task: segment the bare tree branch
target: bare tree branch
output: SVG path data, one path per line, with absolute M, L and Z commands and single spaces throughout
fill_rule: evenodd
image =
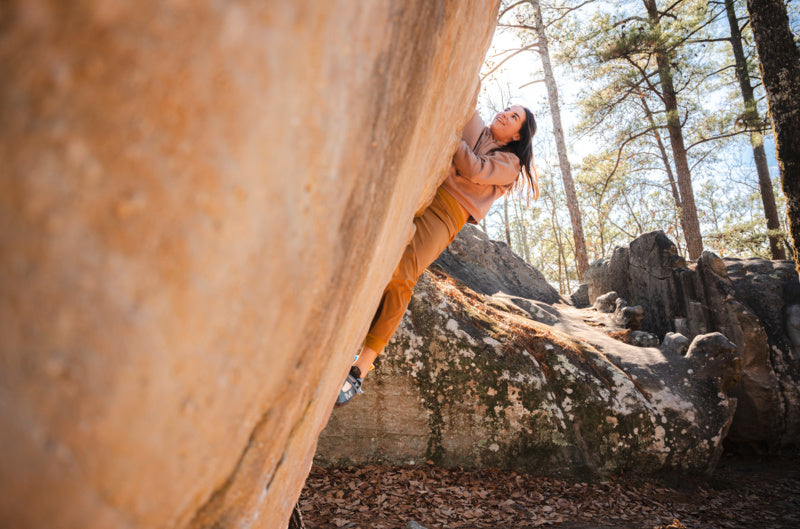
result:
M 749 133 L 749 130 L 741 130 L 714 136 L 707 138 L 703 138 L 698 141 L 693 143 L 686 148 L 687 152 L 694 147 L 710 141 L 726 138 Z
M 710 155 L 712 151 L 708 151 L 702 156 L 691 166 L 690 171 L 694 171 L 697 166 L 701 163 Z
M 532 85 L 532 84 L 544 82 L 544 79 L 536 79 L 534 80 L 519 86 L 518 89 L 521 89 L 528 86 Z
M 731 64 L 726 66 L 708 74 L 702 77 L 702 79 L 696 84 L 700 85 L 701 84 L 710 77 L 715 76 L 715 75 L 727 70 L 731 69 L 735 69 L 735 64 Z
M 530 31 L 535 31 L 535 28 L 532 26 L 521 24 L 497 24 L 497 27 L 507 29 L 505 28 L 512 29 L 522 29 Z
M 671 11 L 679 5 L 685 1 L 686 0 L 676 0 L 674 3 L 662 11 L 659 11 L 659 14 L 664 15 Z
M 730 42 L 730 37 L 723 38 L 719 38 L 697 39 L 688 39 L 682 42 L 684 44 L 710 43 L 717 42 Z
M 573 12 L 578 10 L 583 7 L 587 5 L 595 2 L 597 0 L 587 0 L 575 6 L 568 8 L 558 8 L 554 7 L 550 9 L 553 11 L 560 11 L 559 16 L 547 23 L 545 27 L 548 28 L 553 24 L 563 19 L 568 15 Z
M 482 81 L 497 70 L 501 66 L 510 59 L 515 56 L 525 51 L 529 51 L 534 49 L 538 50 L 538 43 L 536 44 L 532 44 L 515 50 L 509 55 L 504 58 L 496 65 L 489 71 L 481 77 L 481 81 Z M 511 50 L 505 50 L 508 51 L 513 51 Z
M 503 10 L 503 11 L 499 13 L 497 19 L 498 21 L 506 14 L 514 8 L 520 5 L 527 3 L 527 0 L 522 0 L 510 5 Z
M 628 138 L 619 145 L 617 152 L 617 159 L 614 167 L 610 173 L 607 182 L 607 184 L 610 179 L 615 173 L 621 161 L 621 157 L 625 146 L 630 142 L 650 132 L 653 129 L 648 128 Z

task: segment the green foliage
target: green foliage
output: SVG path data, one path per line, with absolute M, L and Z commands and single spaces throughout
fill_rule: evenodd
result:
M 571 154 L 576 186 L 590 260 L 609 256 L 615 246 L 629 244 L 633 238 L 656 229 L 665 231 L 683 253 L 685 242 L 669 173 L 675 173 L 655 54 L 665 55 L 678 97 L 677 117 L 683 130 L 705 246 L 724 256 L 769 256 L 767 233 L 744 117 L 745 113 L 729 41 L 730 30 L 723 3 L 703 0 L 659 1 L 657 19 L 651 18 L 642 0 L 623 0 L 585 3 L 578 0 L 558 0 L 542 5 L 552 55 L 563 75 L 569 75 L 579 87 L 577 98 L 565 104 L 579 116 L 568 136 L 576 142 L 570 148 L 580 147 L 581 157 Z M 570 224 L 552 145 L 548 131 L 539 134 L 533 146 L 540 164 L 542 197 L 534 206 L 513 202 L 508 206 L 513 248 L 519 255 L 525 255 L 563 293 L 569 293 L 578 284 Z M 763 127 L 768 127 L 755 54 L 743 0 L 736 0 L 745 53 Z M 536 42 L 529 6 L 520 4 L 501 19 L 516 34 L 522 47 Z M 491 237 L 505 240 L 504 219 L 495 211 L 487 228 Z M 788 6 L 793 27 L 800 27 L 800 8 Z M 537 112 L 539 125 L 548 121 L 546 108 Z M 508 89 L 507 99 L 515 99 L 513 89 Z M 784 211 L 778 192 L 779 211 Z

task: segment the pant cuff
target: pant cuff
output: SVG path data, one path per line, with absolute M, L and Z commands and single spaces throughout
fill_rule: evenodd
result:
M 365 340 L 364 345 L 374 351 L 379 355 L 380 355 L 387 344 L 387 342 L 374 336 L 375 335 L 368 334 Z

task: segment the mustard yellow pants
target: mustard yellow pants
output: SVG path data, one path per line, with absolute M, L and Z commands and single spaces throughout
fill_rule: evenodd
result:
M 446 190 L 439 188 L 433 201 L 422 214 L 414 218 L 415 232 L 413 238 L 406 248 L 385 290 L 365 341 L 365 346 L 380 354 L 398 327 L 409 304 L 413 289 L 421 274 L 441 253 L 453 240 L 468 219 L 468 213 Z

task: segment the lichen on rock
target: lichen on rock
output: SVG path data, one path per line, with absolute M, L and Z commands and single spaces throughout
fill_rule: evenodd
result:
M 519 298 L 518 273 L 513 275 L 506 288 L 503 262 L 494 262 L 490 288 L 475 283 L 488 273 L 479 269 L 467 274 L 448 257 L 423 275 L 399 331 L 365 383 L 365 392 L 345 408 L 335 411 L 318 444 L 318 463 L 366 463 L 382 461 L 398 464 L 429 459 L 444 466 L 517 468 L 541 474 L 599 476 L 623 470 L 650 472 L 671 469 L 699 472 L 712 470 L 721 452 L 722 442 L 734 416 L 735 401 L 700 377 L 691 376 L 690 369 L 702 370 L 702 364 L 677 355 L 668 357 L 653 347 L 637 347 L 612 339 L 603 329 L 584 323 L 584 312 L 562 301 L 547 304 L 552 320 L 542 321 L 507 300 L 511 289 Z M 472 234 L 469 226 L 457 238 L 464 251 L 491 255 L 494 243 Z M 407 429 L 405 416 L 426 417 L 424 428 L 418 421 Z M 393 441 L 411 435 L 417 440 L 413 445 Z M 450 267 L 470 281 L 469 285 L 450 274 Z M 391 443 L 394 450 L 383 450 L 380 444 Z M 734 360 L 719 355 L 720 363 Z

